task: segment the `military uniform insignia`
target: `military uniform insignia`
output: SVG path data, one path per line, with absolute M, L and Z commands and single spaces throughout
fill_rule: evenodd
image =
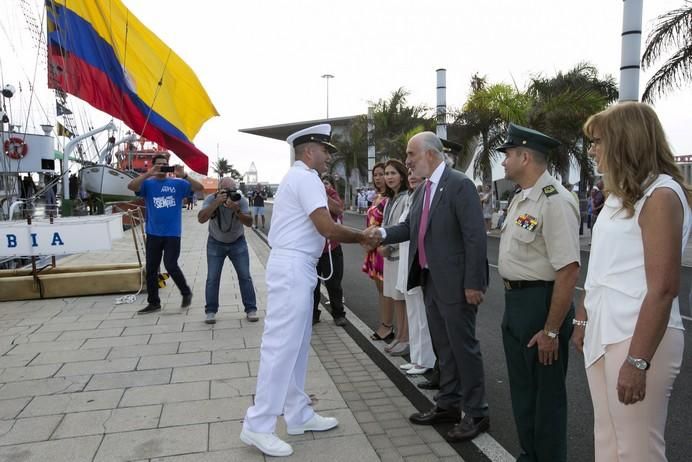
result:
M 544 193 L 547 197 L 554 195 L 559 193 L 553 185 L 549 185 L 542 188 L 542 189 Z
M 538 224 L 538 222 L 536 218 L 530 215 L 526 214 L 522 214 L 515 220 L 515 224 L 529 231 L 534 231 Z

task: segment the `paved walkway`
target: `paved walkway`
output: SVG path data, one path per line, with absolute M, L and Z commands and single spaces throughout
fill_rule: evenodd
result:
M 160 292 L 164 309 L 160 313 L 142 316 L 134 313 L 147 302 L 142 294 L 134 304 L 116 304 L 114 295 L 35 301 L 0 303 L 0 460 L 17 462 L 50 460 L 54 462 L 142 460 L 161 461 L 258 461 L 266 459 L 255 449 L 246 447 L 238 440 L 242 416 L 253 399 L 263 324 L 245 322 L 235 273 L 226 266 L 221 293 L 222 304 L 216 326 L 203 324 L 206 226 L 196 223 L 196 212 L 184 212 L 184 230 L 180 263 L 195 294 L 191 308 L 180 310 L 180 296 L 172 282 Z M 306 392 L 312 394 L 316 410 L 339 418 L 340 426 L 333 431 L 288 437 L 282 419 L 276 432 L 294 446 L 295 454 L 286 460 L 315 461 L 365 461 L 388 460 L 425 461 L 462 460 L 433 428 L 411 426 L 406 417 L 416 409 L 342 328 L 335 327 L 327 314 L 314 331 Z M 127 234 L 110 252 L 94 253 L 59 260 L 60 265 L 79 266 L 95 262 L 137 261 L 131 236 Z M 267 304 L 263 270 L 268 248 L 249 231 L 251 266 L 260 308 Z

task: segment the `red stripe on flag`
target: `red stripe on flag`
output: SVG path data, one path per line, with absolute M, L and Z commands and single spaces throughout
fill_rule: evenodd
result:
M 185 164 L 195 172 L 206 175 L 208 171 L 208 157 L 188 140 L 170 134 L 153 124 L 151 120 L 147 121 L 147 115 L 142 112 L 127 94 L 122 93 L 106 74 L 90 65 L 76 56 L 68 53 L 63 57 L 57 49 L 50 47 L 50 60 L 57 68 L 49 71 L 49 87 L 61 89 L 82 99 L 98 109 L 120 119 L 127 125 L 145 138 L 170 150 L 183 160 Z

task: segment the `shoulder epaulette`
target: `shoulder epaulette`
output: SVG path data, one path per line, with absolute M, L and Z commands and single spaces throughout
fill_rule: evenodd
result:
M 553 195 L 558 194 L 558 192 L 554 186 L 553 185 L 549 185 L 542 188 L 542 189 L 547 198 Z

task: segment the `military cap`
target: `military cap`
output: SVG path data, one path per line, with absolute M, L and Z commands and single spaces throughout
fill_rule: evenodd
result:
M 318 143 L 324 145 L 332 155 L 339 150 L 331 142 L 331 124 L 321 124 L 319 125 L 313 126 L 303 129 L 292 134 L 285 140 L 295 148 L 300 145 L 311 142 Z
M 532 129 L 510 123 L 506 140 L 501 146 L 497 148 L 497 151 L 504 152 L 508 149 L 514 147 L 526 147 L 540 152 L 546 154 L 552 149 L 560 145 L 559 141 L 540 132 Z

